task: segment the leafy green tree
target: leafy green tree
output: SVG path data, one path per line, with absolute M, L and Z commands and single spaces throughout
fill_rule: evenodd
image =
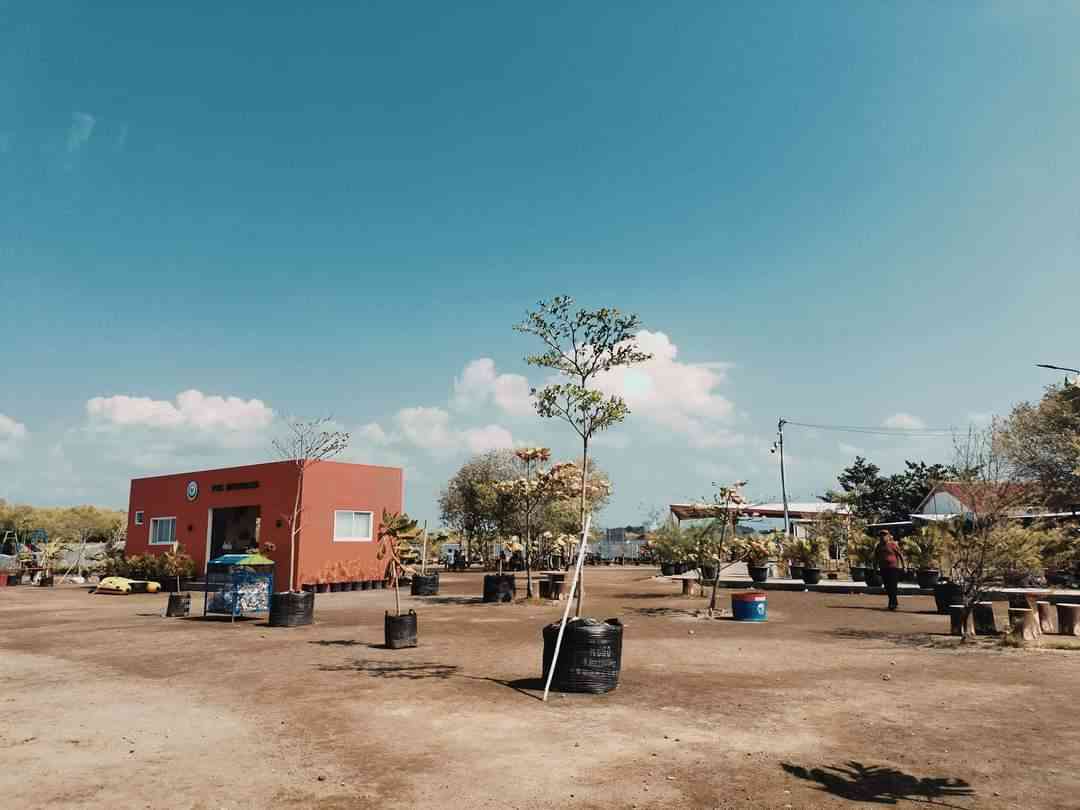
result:
M 829 491 L 823 498 L 828 502 L 847 502 L 855 515 L 866 522 L 875 522 L 907 520 L 937 483 L 948 480 L 959 480 L 963 473 L 954 465 L 928 464 L 923 461 L 905 461 L 905 471 L 887 476 L 881 475 L 879 467 L 861 456 L 857 456 L 853 463 L 844 469 L 838 477 L 842 492 Z
M 606 395 L 595 388 L 598 378 L 616 368 L 633 365 L 648 360 L 652 356 L 638 349 L 636 335 L 641 326 L 638 316 L 610 308 L 573 310 L 574 302 L 570 296 L 558 296 L 548 301 L 539 302 L 537 310 L 528 313 L 526 319 L 514 327 L 517 331 L 538 337 L 546 348 L 541 353 L 527 356 L 528 364 L 556 371 L 570 381 L 532 390 L 537 412 L 542 418 L 558 418 L 568 423 L 582 441 L 582 455 L 579 517 L 581 527 L 585 525 L 587 510 L 589 443 L 595 434 L 623 421 L 629 412 L 626 402 L 618 395 Z M 576 615 L 580 616 L 582 592 L 578 589 Z
M 1058 509 L 1072 509 L 1080 505 L 1080 384 L 1051 385 L 1038 403 L 1024 402 L 1016 406 L 1000 426 L 998 435 L 1002 450 L 1019 478 L 1037 483 L 1046 506 Z

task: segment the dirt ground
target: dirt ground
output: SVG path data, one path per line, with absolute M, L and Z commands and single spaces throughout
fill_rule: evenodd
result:
M 621 685 L 609 695 L 554 695 L 546 706 L 538 700 L 542 626 L 561 615 L 561 604 L 480 604 L 481 573 L 443 574 L 441 597 L 402 600 L 419 613 L 420 647 L 401 651 L 382 649 L 383 612 L 394 604 L 392 591 L 317 595 L 315 626 L 290 629 L 268 628 L 261 619 L 235 623 L 161 618 L 164 595 L 98 596 L 72 586 L 0 589 L 0 806 L 14 808 L 359 808 L 372 806 L 500 808 L 574 807 L 791 808 L 903 806 L 1080 808 L 1080 779 L 1074 765 L 1080 750 L 1080 651 L 955 648 L 929 597 L 904 598 L 900 613 L 884 612 L 884 597 L 771 592 L 766 625 L 696 617 L 705 600 L 679 597 L 673 584 L 652 578 L 654 568 L 588 569 L 586 614 L 621 618 L 626 624 Z

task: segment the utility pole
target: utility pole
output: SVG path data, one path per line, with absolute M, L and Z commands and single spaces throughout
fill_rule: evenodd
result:
M 784 525 L 785 535 L 790 535 L 790 523 L 784 464 L 783 445 L 783 428 L 787 421 L 780 417 L 778 424 L 778 441 L 774 443 L 773 452 L 779 451 L 783 507 L 784 513 Z

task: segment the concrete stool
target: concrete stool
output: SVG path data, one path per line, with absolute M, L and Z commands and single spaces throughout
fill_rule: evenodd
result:
M 950 634 L 956 636 L 974 636 L 976 628 L 974 618 L 974 613 L 967 616 L 966 623 L 963 617 L 964 605 L 949 605 L 950 621 Z
M 698 581 L 694 579 L 684 578 L 682 581 L 682 595 L 692 597 L 700 596 L 703 594 L 703 590 Z
M 1059 603 L 1057 606 L 1058 630 L 1060 634 L 1075 636 L 1080 636 L 1080 604 L 1071 604 Z
M 1038 601 L 1036 606 L 1037 610 L 1040 629 L 1043 634 L 1047 633 L 1056 634 L 1058 630 L 1057 612 L 1049 601 Z
M 973 612 L 974 616 L 974 624 L 976 635 L 997 635 L 997 631 L 992 602 L 984 601 L 976 604 Z
M 1009 616 L 1010 635 L 1014 640 L 1023 641 L 1037 641 L 1041 635 L 1037 619 L 1036 612 L 1029 608 L 1015 608 L 1009 607 Z

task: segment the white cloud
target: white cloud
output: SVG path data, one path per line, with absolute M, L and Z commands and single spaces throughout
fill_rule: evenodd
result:
M 352 432 L 352 438 L 361 440 L 376 445 L 382 446 L 390 443 L 392 439 L 378 423 L 371 422 L 363 425 Z
M 883 426 L 887 428 L 898 429 L 907 429 L 912 430 L 925 428 L 925 423 L 918 417 L 903 412 L 899 412 L 890 416 L 883 421 Z
M 87 413 L 95 423 L 122 427 L 137 426 L 161 429 L 196 428 L 201 430 L 256 431 L 266 428 L 273 422 L 274 412 L 260 400 L 207 395 L 197 390 L 189 389 L 178 394 L 175 402 L 122 395 L 92 398 L 86 402 Z
M 68 130 L 66 142 L 66 149 L 69 154 L 73 154 L 79 151 L 91 138 L 97 119 L 92 115 L 82 112 L 72 112 L 72 122 Z
M 462 429 L 452 426 L 450 413 L 442 408 L 432 407 L 413 407 L 400 410 L 394 418 L 402 440 L 437 455 L 449 454 L 465 449 L 472 453 L 479 453 L 494 449 L 514 447 L 513 437 L 509 430 L 498 425 L 490 424 L 482 427 Z
M 460 377 L 454 379 L 454 393 L 451 403 L 456 410 L 465 411 L 479 407 L 493 401 L 498 408 L 507 413 L 517 416 L 533 415 L 534 411 L 530 395 L 530 388 L 527 378 L 521 375 L 497 373 L 495 363 L 491 358 L 480 358 L 467 364 Z
M 13 459 L 21 455 L 22 444 L 27 440 L 29 433 L 25 425 L 6 415 L 0 413 L 0 459 Z
M 863 450 L 857 446 L 844 442 L 839 442 L 837 446 L 840 451 L 846 455 L 853 456 L 859 456 L 864 454 Z
M 637 334 L 637 343 L 642 350 L 653 355 L 650 360 L 632 367 L 615 369 L 598 379 L 597 386 L 607 393 L 622 396 L 635 416 L 641 416 L 662 427 L 686 435 L 693 446 L 701 448 L 729 447 L 740 443 L 745 439 L 728 427 L 735 417 L 734 404 L 716 390 L 725 380 L 729 364 L 720 362 L 686 363 L 677 360 L 678 348 L 665 333 L 643 330 Z

